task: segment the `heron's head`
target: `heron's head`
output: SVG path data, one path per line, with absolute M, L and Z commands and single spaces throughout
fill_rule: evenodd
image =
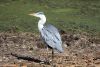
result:
M 41 18 L 44 17 L 44 13 L 42 12 L 39 12 L 30 14 L 29 15 Z

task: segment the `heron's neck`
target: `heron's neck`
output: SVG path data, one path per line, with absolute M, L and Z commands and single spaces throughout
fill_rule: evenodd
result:
M 38 27 L 40 31 L 41 31 L 41 30 L 43 27 L 46 21 L 46 17 L 44 16 L 42 16 L 39 21 L 38 23 Z

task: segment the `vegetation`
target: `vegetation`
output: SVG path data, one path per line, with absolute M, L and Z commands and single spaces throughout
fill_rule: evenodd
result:
M 38 19 L 37 19 L 34 17 L 28 16 L 28 14 L 33 12 L 42 11 L 46 14 L 48 23 L 50 23 L 56 26 L 56 27 L 66 31 L 80 31 L 84 32 L 83 31 L 91 33 L 100 33 L 100 1 L 98 0 L 0 0 L 0 29 L 1 33 L 3 31 L 9 31 L 7 30 L 14 28 L 12 27 L 16 27 L 17 31 L 33 32 L 37 32 L 38 31 L 37 29 L 37 25 Z

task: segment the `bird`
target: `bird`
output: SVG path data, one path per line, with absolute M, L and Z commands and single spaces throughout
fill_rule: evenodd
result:
M 62 43 L 61 36 L 58 29 L 54 26 L 50 24 L 45 24 L 47 19 L 46 18 L 45 14 L 43 13 L 45 12 L 38 12 L 29 14 L 30 16 L 34 16 L 39 18 L 38 27 L 39 31 L 41 35 L 41 37 L 46 44 L 48 48 L 52 49 L 52 60 L 54 56 L 54 50 L 56 50 L 60 53 L 62 53 L 64 51 L 62 47 Z

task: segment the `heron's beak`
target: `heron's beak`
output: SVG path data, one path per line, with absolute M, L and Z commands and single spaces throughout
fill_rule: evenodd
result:
M 27 15 L 34 16 L 35 16 L 35 13 L 31 13 L 33 14 L 29 14 Z

